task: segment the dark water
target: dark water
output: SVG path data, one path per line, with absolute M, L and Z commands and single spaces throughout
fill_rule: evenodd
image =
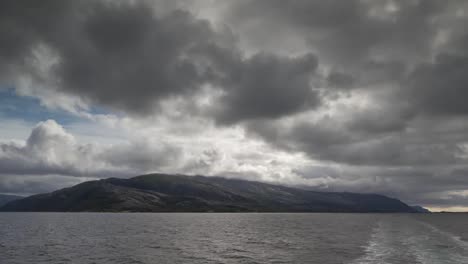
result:
M 349 214 L 167 214 L 40 213 L 0 213 L 0 264 L 17 263 L 177 263 L 348 263 L 352 264 L 369 263 L 468 263 L 468 215 Z

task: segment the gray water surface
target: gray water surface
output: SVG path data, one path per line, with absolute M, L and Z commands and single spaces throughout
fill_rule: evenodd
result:
M 325 214 L 197 213 L 146 213 L 0 213 L 0 263 L 161 263 L 348 263 L 352 264 L 369 263 L 468 263 L 468 215 L 437 214 L 429 215 L 395 214 Z

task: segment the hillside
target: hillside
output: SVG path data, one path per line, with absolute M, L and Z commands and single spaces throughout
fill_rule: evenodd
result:
M 49 193 L 35 195 L 11 202 L 0 208 L 1 211 L 55 211 L 76 212 L 83 211 L 116 212 L 126 211 L 137 212 L 246 212 L 252 211 L 265 212 L 415 212 L 415 210 L 399 200 L 376 194 L 338 193 L 328 192 L 319 192 L 244 180 L 228 179 L 217 177 L 191 176 L 158 174 L 150 174 L 127 179 L 112 178 L 96 181 L 90 181 Z
M 20 196 L 10 195 L 0 194 L 0 207 L 11 201 L 23 198 L 25 197 Z

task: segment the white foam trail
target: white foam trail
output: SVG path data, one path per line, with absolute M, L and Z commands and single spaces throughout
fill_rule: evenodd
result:
M 367 245 L 364 250 L 365 254 L 360 258 L 351 263 L 353 264 L 387 264 L 389 259 L 395 254 L 395 248 L 391 245 L 391 241 L 388 233 L 384 223 L 380 220 L 373 229 L 371 236 Z
M 352 264 L 382 264 L 405 263 L 436 264 L 442 264 L 446 263 L 455 264 L 468 264 L 468 243 L 456 236 L 447 232 L 441 230 L 436 227 L 424 222 L 417 221 L 409 217 L 390 217 L 380 220 L 373 229 L 372 234 L 367 245 L 364 249 L 365 254 L 360 258 L 352 262 Z
M 462 247 L 466 250 L 468 250 L 468 242 L 462 240 L 461 237 L 455 235 L 445 231 L 443 231 L 432 225 L 426 222 L 424 222 L 420 221 L 421 224 L 428 228 L 432 231 L 448 238 L 458 245 L 458 246 Z
M 467 243 L 456 236 L 447 232 L 443 231 L 428 223 L 419 221 L 413 221 L 420 226 L 414 228 L 419 232 L 406 240 L 409 247 L 411 247 L 420 262 L 425 264 L 429 264 L 458 263 L 463 264 L 468 263 L 468 243 Z

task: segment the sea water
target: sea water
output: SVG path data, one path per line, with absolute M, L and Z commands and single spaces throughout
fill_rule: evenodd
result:
M 340 263 L 358 264 L 363 263 L 438 263 L 468 263 L 468 215 L 462 214 L 378 214 L 260 213 L 0 213 L 0 264 L 17 263 L 221 263 L 317 263 L 321 264 Z

